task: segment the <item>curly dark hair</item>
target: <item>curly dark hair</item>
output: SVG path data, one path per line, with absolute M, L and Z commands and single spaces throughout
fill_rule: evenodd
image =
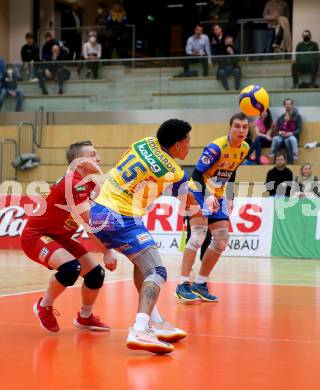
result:
M 191 131 L 192 127 L 189 123 L 182 120 L 176 119 L 169 119 L 162 124 L 158 130 L 156 135 L 159 142 L 161 146 L 165 148 L 169 148 L 177 142 L 181 141 L 187 137 L 187 134 Z

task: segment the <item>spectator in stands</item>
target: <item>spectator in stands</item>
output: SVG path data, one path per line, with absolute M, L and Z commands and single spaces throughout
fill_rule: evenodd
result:
M 266 181 L 266 188 L 270 196 L 290 196 L 290 192 L 292 187 L 293 177 L 293 173 L 290 169 L 286 167 L 286 158 L 283 153 L 279 152 L 275 158 L 275 167 L 267 172 Z
M 103 2 L 99 2 L 97 5 L 97 12 L 96 17 L 94 21 L 94 26 L 97 26 L 98 29 L 97 40 L 101 45 L 102 49 L 102 53 L 101 58 L 106 58 L 106 36 L 107 14 L 106 4 Z
M 113 51 L 115 50 L 118 57 L 121 58 L 128 58 L 127 47 L 127 28 L 126 30 L 127 19 L 126 12 L 122 5 L 120 1 L 115 1 L 111 10 L 107 18 L 107 57 L 112 59 Z
M 78 60 L 81 58 L 82 44 L 82 33 L 81 29 L 82 23 L 82 14 L 80 5 L 76 1 L 72 5 L 71 10 L 66 9 L 63 16 L 64 20 L 64 25 L 67 29 L 62 31 L 62 41 L 65 41 L 67 46 L 69 50 L 69 60 Z
M 274 41 L 272 45 L 273 49 L 273 52 L 278 53 L 292 52 L 292 42 L 291 35 L 290 24 L 288 20 L 285 16 L 280 16 L 275 26 L 275 32 Z
M 288 3 L 284 0 L 269 0 L 266 4 L 264 9 L 263 14 L 264 19 L 268 22 L 267 31 L 267 42 L 266 53 L 273 53 L 273 48 L 272 46 L 275 40 L 275 27 L 278 22 L 280 16 L 285 16 L 289 20 L 290 15 L 289 14 L 289 8 Z
M 45 43 L 42 48 L 42 60 L 45 61 L 51 61 L 52 57 L 52 47 L 56 45 L 60 46 L 59 42 L 55 39 L 53 37 L 52 33 L 48 31 L 49 32 L 46 32 L 44 36 L 45 40 Z
M 0 110 L 1 110 L 5 97 L 8 96 L 15 98 L 16 102 L 16 106 L 15 111 L 18 112 L 22 111 L 23 101 L 24 97 L 22 93 L 18 88 L 18 78 L 15 72 L 12 64 L 8 64 L 4 73 L 1 78 L 0 101 Z
M 300 171 L 300 176 L 296 176 L 295 178 L 295 182 L 297 183 L 299 187 L 299 191 L 296 191 L 295 194 L 296 196 L 305 197 L 317 195 L 318 197 L 320 194 L 318 190 L 318 177 L 313 175 L 312 172 L 312 167 L 310 163 L 306 163 L 301 166 Z
M 197 25 L 194 30 L 194 35 L 188 38 L 185 49 L 186 54 L 189 58 L 186 60 L 184 60 L 184 73 L 189 72 L 190 63 L 199 62 L 202 64 L 203 70 L 203 75 L 206 76 L 208 75 L 208 64 L 211 63 L 211 50 L 208 36 L 205 34 L 203 34 L 203 28 L 201 25 Z
M 92 74 L 93 78 L 97 80 L 98 74 L 99 60 L 101 59 L 102 49 L 101 44 L 97 42 L 97 35 L 95 31 L 90 31 L 88 35 L 88 41 L 84 43 L 83 48 L 83 56 L 86 61 L 88 61 L 86 64 L 88 68 L 88 70 L 87 77 L 88 77 Z
M 222 83 L 225 90 L 229 90 L 229 87 L 227 78 L 230 76 L 234 76 L 234 86 L 236 90 L 240 90 L 240 86 L 241 70 L 239 64 L 239 57 L 235 57 L 234 55 L 238 54 L 234 47 L 233 40 L 233 36 L 226 36 L 224 42 L 225 48 L 225 52 L 222 58 L 217 58 L 218 66 L 217 77 Z
M 220 55 L 224 55 L 226 50 L 225 44 L 225 40 L 226 36 L 222 28 L 219 24 L 215 24 L 212 28 L 211 45 L 211 52 L 212 56 Z
M 231 15 L 230 6 L 224 2 L 226 1 L 224 0 L 210 0 L 208 3 L 208 16 L 210 20 L 224 20 L 228 21 L 230 19 Z
M 22 67 L 24 71 L 28 77 L 30 81 L 38 81 L 35 77 L 35 75 L 34 62 L 39 61 L 39 49 L 38 45 L 34 42 L 34 37 L 32 33 L 29 32 L 25 34 L 26 44 L 22 46 L 21 51 L 21 55 Z
M 293 100 L 289 98 L 286 98 L 283 103 L 286 112 L 277 119 L 275 131 L 275 135 L 272 140 L 271 150 L 271 154 L 277 154 L 284 143 L 287 153 L 288 163 L 292 164 L 294 159 L 298 159 L 298 142 L 300 134 L 302 130 L 302 120 L 301 116 L 293 105 Z
M 319 63 L 319 54 L 297 54 L 295 63 L 292 64 L 293 89 L 299 87 L 299 73 L 306 73 L 310 74 L 310 82 L 309 87 L 313 88 L 315 87 L 316 79 Z M 298 43 L 296 48 L 296 52 L 316 52 L 320 50 L 317 43 L 311 40 L 311 34 L 310 30 L 303 30 L 302 37 L 303 41 Z
M 66 61 L 66 52 L 58 45 L 53 45 L 51 50 L 52 50 L 51 60 L 45 63 L 38 71 L 39 83 L 43 95 L 48 95 L 48 90 L 47 92 L 45 81 L 48 80 L 56 79 L 58 83 L 58 93 L 63 95 L 63 89 L 64 81 L 70 78 L 70 73 L 63 65 L 62 61 Z
M 1 80 L 3 76 L 4 77 L 6 70 L 6 66 L 4 61 L 2 57 L 0 55 L 0 78 Z
M 248 159 L 252 153 L 255 152 L 255 160 L 254 160 L 257 165 L 261 165 L 261 161 L 260 161 L 262 149 L 264 147 L 270 147 L 272 139 L 273 125 L 271 111 L 268 109 L 262 113 L 258 119 L 254 121 L 253 125 L 255 134 L 255 138 L 250 148 L 247 157 Z

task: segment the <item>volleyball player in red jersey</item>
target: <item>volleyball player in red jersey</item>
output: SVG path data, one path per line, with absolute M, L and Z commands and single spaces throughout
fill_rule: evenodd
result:
M 59 332 L 59 327 L 56 317 L 59 313 L 53 309 L 53 304 L 56 298 L 68 287 L 75 283 L 79 276 L 83 276 L 83 283 L 81 288 L 82 304 L 77 316 L 73 323 L 77 328 L 86 328 L 92 330 L 109 330 L 108 326 L 100 321 L 99 317 L 93 315 L 93 306 L 104 281 L 105 273 L 104 269 L 84 247 L 72 237 L 79 227 L 76 215 L 88 223 L 89 209 L 89 201 L 97 184 L 91 180 L 87 181 L 83 179 L 91 174 L 102 173 L 99 166 L 100 158 L 90 140 L 70 145 L 67 151 L 67 157 L 69 168 L 65 176 L 57 181 L 50 189 L 50 193 L 46 196 L 46 209 L 43 213 L 39 212 L 29 218 L 21 238 L 22 247 L 27 256 L 34 261 L 57 271 L 51 278 L 47 289 L 43 297 L 35 304 L 33 309 L 35 314 L 38 318 L 42 327 L 52 332 Z M 112 257 L 112 253 L 99 245 L 108 259 L 107 266 L 112 271 L 116 266 L 116 261 Z M 98 243 L 97 239 L 90 233 L 88 234 Z

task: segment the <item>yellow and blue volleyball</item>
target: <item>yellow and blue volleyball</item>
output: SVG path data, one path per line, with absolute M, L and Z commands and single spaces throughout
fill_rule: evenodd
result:
M 262 112 L 266 111 L 269 106 L 269 96 L 267 92 L 263 87 L 256 85 L 251 85 L 246 87 L 240 92 L 239 99 L 239 105 L 242 112 L 248 116 L 259 116 Z

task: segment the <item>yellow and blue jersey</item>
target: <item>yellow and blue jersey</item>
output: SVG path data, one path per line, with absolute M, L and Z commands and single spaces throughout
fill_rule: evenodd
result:
M 219 198 L 224 197 L 225 186 L 235 172 L 239 165 L 243 162 L 247 155 L 249 150 L 249 146 L 244 140 L 238 148 L 232 147 L 229 142 L 228 136 L 224 136 L 214 140 L 204 148 L 204 149 L 194 170 L 201 174 L 207 190 L 212 194 Z M 193 178 L 189 181 L 189 187 L 192 192 L 197 192 L 199 189 L 196 184 L 196 175 L 193 174 Z M 201 193 L 204 189 L 200 189 Z
M 116 165 L 107 173 L 107 178 L 102 187 L 100 194 L 95 202 L 125 216 L 142 216 L 147 213 L 154 200 L 163 194 L 177 196 L 187 190 L 187 175 L 169 154 L 168 152 L 162 149 L 156 137 L 147 137 L 132 144 L 128 150 Z

